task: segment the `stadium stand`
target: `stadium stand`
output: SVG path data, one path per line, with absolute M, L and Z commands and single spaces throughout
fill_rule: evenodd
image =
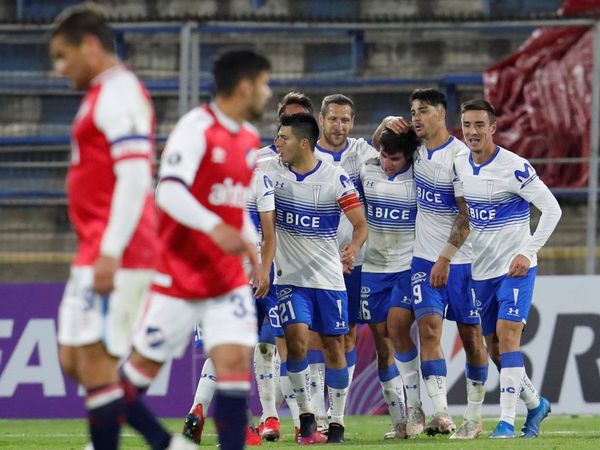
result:
M 198 20 L 200 49 L 200 100 L 207 100 L 212 83 L 208 77 L 212 56 L 226 48 L 249 46 L 270 56 L 274 66 L 273 79 L 274 99 L 268 113 L 257 125 L 266 142 L 274 133 L 276 99 L 293 88 L 304 91 L 318 104 L 322 96 L 335 92 L 342 92 L 354 99 L 358 111 L 354 135 L 368 137 L 382 117 L 392 114 L 408 115 L 408 96 L 415 87 L 429 86 L 444 88 L 449 100 L 450 126 L 458 126 L 458 106 L 463 100 L 483 95 L 482 74 L 484 69 L 514 52 L 529 36 L 533 28 L 496 26 L 479 29 L 440 27 L 435 21 L 491 20 L 497 16 L 551 17 L 562 1 L 480 0 L 331 1 L 305 0 L 291 1 L 209 0 L 201 2 L 189 0 L 134 0 L 126 2 L 99 1 L 107 7 L 115 19 L 117 48 L 120 55 L 143 79 L 150 91 L 157 111 L 159 148 L 179 115 L 179 86 L 181 26 L 186 18 Z M 10 219 L 4 215 L 0 219 L 0 241 L 3 245 L 0 261 L 8 269 L 1 274 L 6 280 L 25 279 L 64 279 L 73 242 L 65 212 L 63 183 L 67 165 L 70 123 L 81 97 L 70 90 L 67 83 L 53 76 L 45 42 L 47 25 L 61 9 L 77 1 L 22 0 L 17 2 L 0 1 L 0 95 L 4 107 L 0 113 L 0 205 L 11 209 Z M 578 228 L 581 215 L 577 215 L 573 224 L 565 225 L 566 232 L 556 234 L 554 245 L 584 245 L 567 230 Z M 431 20 L 431 27 L 411 27 L 416 21 Z M 352 21 L 367 21 L 372 27 L 352 27 Z M 248 20 L 264 22 L 264 27 L 248 26 Z M 16 261 L 30 261 L 18 268 L 10 264 Z M 566 266 L 547 270 L 578 270 Z M 391 25 L 390 11 L 399 21 Z M 316 26 L 307 19 L 323 22 Z M 580 201 L 574 200 L 574 208 L 580 207 Z

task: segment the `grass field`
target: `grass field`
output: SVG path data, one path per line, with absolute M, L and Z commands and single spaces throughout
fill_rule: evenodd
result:
M 475 441 L 451 441 L 445 436 L 432 437 L 422 436 L 408 441 L 383 441 L 383 433 L 389 430 L 389 416 L 365 417 L 348 417 L 346 424 L 346 443 L 336 447 L 341 448 L 383 449 L 401 446 L 405 448 L 440 448 L 473 449 L 552 448 L 600 449 L 600 415 L 593 416 L 551 416 L 544 421 L 542 434 L 539 438 L 532 440 L 519 439 L 504 441 L 486 439 L 495 425 L 496 419 L 490 418 L 484 421 L 485 434 Z M 0 449 L 16 449 L 20 450 L 39 449 L 73 449 L 82 450 L 87 442 L 86 425 L 83 420 L 0 420 Z M 270 448 L 295 447 L 293 440 L 293 427 L 290 420 L 284 420 L 282 426 L 285 442 L 273 443 L 263 443 L 263 447 Z M 121 448 L 126 449 L 146 448 L 140 438 L 129 429 L 125 428 L 122 435 Z M 207 422 L 201 447 L 214 447 L 216 443 L 215 431 L 211 422 Z M 168 419 L 164 421 L 171 430 L 179 432 L 182 420 Z M 524 418 L 517 418 L 516 426 L 521 427 Z M 457 424 L 461 420 L 457 416 Z

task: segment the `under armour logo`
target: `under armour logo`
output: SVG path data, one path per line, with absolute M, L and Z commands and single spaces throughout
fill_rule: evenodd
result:
M 508 311 L 508 312 L 509 315 L 513 315 L 518 316 L 520 313 L 518 308 L 514 308 L 510 307 Z

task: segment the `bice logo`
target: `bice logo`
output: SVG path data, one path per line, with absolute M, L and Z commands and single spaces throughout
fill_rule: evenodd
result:
M 208 202 L 213 205 L 218 206 L 227 206 L 237 208 L 244 208 L 248 194 L 248 188 L 240 182 L 234 183 L 233 179 L 229 177 L 224 179 L 223 183 L 216 183 L 212 185 L 210 193 L 208 197 Z
M 427 277 L 427 274 L 424 272 L 416 272 L 418 273 L 414 273 L 411 278 L 412 283 L 416 283 L 421 281 Z

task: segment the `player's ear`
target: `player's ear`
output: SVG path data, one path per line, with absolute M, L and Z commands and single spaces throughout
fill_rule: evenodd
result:
M 239 93 L 241 97 L 246 98 L 250 96 L 252 92 L 253 88 L 253 84 L 250 79 L 246 78 L 242 78 L 239 82 L 235 90 Z
M 494 135 L 497 129 L 497 122 L 495 122 L 491 124 L 490 128 L 490 132 L 493 136 Z

